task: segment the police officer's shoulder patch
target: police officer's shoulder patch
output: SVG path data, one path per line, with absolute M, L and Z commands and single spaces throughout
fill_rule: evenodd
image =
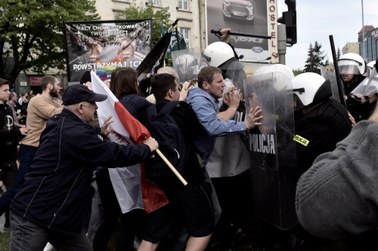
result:
M 304 146 L 307 146 L 308 145 L 310 141 L 303 137 L 297 134 L 295 136 L 294 134 L 293 140 L 298 143 Z

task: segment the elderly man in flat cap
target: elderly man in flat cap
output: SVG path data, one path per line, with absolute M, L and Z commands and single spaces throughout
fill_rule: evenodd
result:
M 48 241 L 58 250 L 93 250 L 85 234 L 85 229 L 88 223 L 88 218 L 91 207 L 91 201 L 93 193 L 91 186 L 93 172 L 97 166 L 115 167 L 120 166 L 127 166 L 142 162 L 147 158 L 159 147 L 155 139 L 151 138 L 146 139 L 143 144 L 129 145 L 119 145 L 113 142 L 103 140 L 98 134 L 106 134 L 112 119 L 108 118 L 101 129 L 91 127 L 88 123 L 94 118 L 97 107 L 95 102 L 100 102 L 105 100 L 108 96 L 95 93 L 82 85 L 72 85 L 66 89 L 63 95 L 63 102 L 64 108 L 61 114 L 56 115 L 48 121 L 46 128 L 42 134 L 39 147 L 21 190 L 14 199 L 11 205 L 11 232 L 10 251 L 17 251 L 25 250 L 32 251 L 42 250 Z

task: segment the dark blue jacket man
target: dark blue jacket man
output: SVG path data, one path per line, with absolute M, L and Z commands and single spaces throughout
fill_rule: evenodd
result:
M 65 250 L 69 247 L 76 250 L 93 250 L 84 233 L 90 212 L 93 192 L 91 186 L 93 172 L 97 166 L 107 166 L 112 167 L 133 165 L 141 162 L 150 156 L 152 151 L 156 150 L 158 146 L 157 142 L 152 138 L 147 139 L 144 144 L 132 145 L 121 145 L 108 141 L 104 141 L 99 135 L 99 131 L 88 124 L 93 119 L 97 107 L 95 103 L 106 100 L 106 95 L 97 94 L 91 91 L 87 87 L 80 85 L 74 85 L 67 88 L 63 96 L 63 103 L 65 107 L 61 114 L 55 116 L 48 121 L 46 128 L 42 134 L 40 146 L 36 154 L 21 190 L 14 199 L 11 205 L 11 222 L 12 234 L 10 250 L 42 250 L 48 241 L 58 250 Z M 105 121 L 102 132 L 108 131 L 108 126 L 111 122 L 111 117 Z

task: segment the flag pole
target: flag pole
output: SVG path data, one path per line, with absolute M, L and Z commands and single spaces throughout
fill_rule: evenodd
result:
M 157 153 L 161 158 L 168 166 L 176 176 L 183 184 L 185 187 L 188 183 L 177 170 L 164 155 L 158 148 L 156 151 Z

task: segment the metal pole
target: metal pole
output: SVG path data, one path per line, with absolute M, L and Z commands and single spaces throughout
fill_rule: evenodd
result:
M 282 64 L 286 64 L 286 62 L 285 58 L 287 46 L 286 41 L 286 25 L 282 24 L 279 24 L 278 27 L 278 45 L 279 63 Z
M 363 0 L 361 0 L 361 4 L 362 16 L 362 34 L 361 49 L 361 55 L 365 60 L 364 44 L 364 39 L 365 35 L 364 28 L 364 13 Z

